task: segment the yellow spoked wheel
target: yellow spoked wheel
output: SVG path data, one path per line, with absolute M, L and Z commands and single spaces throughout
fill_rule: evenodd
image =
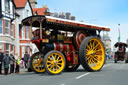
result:
M 44 58 L 44 64 L 45 68 L 49 75 L 50 74 L 60 74 L 63 70 L 65 67 L 65 58 L 63 54 L 61 52 L 57 51 L 52 51 L 48 52 Z
M 30 65 L 32 70 L 37 73 L 41 73 L 45 72 L 44 66 L 43 63 L 44 57 L 43 53 L 38 52 L 34 54 L 33 54 L 30 59 Z
M 103 44 L 99 38 L 95 37 L 87 37 L 89 38 L 85 38 L 82 42 L 80 48 L 80 52 L 79 50 L 80 53 L 79 54 L 80 58 L 79 58 L 82 65 L 86 70 L 91 71 L 99 71 L 102 67 L 104 65 L 105 57 L 105 52 Z

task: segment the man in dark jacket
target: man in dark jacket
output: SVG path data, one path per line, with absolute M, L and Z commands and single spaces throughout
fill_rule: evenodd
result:
M 12 51 L 9 58 L 10 60 L 10 73 L 14 73 L 14 70 L 15 58 L 13 55 L 13 53 Z
M 3 59 L 4 63 L 4 74 L 7 75 L 8 73 L 10 60 L 9 59 L 9 55 L 7 51 L 6 54 Z
M 2 74 L 2 65 L 4 54 L 2 51 L 2 49 L 0 49 L 0 74 Z
M 28 52 L 25 52 L 24 56 L 24 60 L 25 68 L 27 68 L 27 67 L 29 56 Z

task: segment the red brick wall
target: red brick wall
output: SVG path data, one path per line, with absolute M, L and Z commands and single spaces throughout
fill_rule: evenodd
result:
M 6 45 L 7 44 L 3 43 L 4 47 L 4 53 L 6 50 Z
M 3 18 L 3 34 L 5 34 L 5 20 Z

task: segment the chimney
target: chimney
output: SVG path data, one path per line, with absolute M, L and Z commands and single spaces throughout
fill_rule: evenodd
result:
M 65 12 L 66 18 L 66 19 L 70 19 L 71 14 L 72 13 L 68 12 L 66 14 Z
M 36 8 L 37 2 L 37 0 L 29 0 L 31 4 L 32 8 Z
M 71 20 L 75 20 L 75 16 L 71 16 Z

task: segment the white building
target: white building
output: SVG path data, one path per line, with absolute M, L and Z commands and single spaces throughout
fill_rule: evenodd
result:
M 107 51 L 110 55 L 111 53 L 111 40 L 108 33 L 104 34 L 103 35 L 102 40 L 105 45 L 105 47 L 106 53 Z
M 16 13 L 17 15 L 15 21 L 16 31 L 15 29 L 16 33 L 16 36 L 17 34 L 15 42 L 17 44 L 16 47 L 16 51 L 20 57 L 23 57 L 26 51 L 30 54 L 31 54 L 31 50 L 30 46 L 31 48 L 30 43 L 30 27 L 26 26 L 22 26 L 22 22 L 21 24 L 22 19 L 26 18 L 27 17 L 34 15 L 33 14 L 32 8 L 30 3 L 29 0 L 14 0 L 15 5 L 16 9 Z

